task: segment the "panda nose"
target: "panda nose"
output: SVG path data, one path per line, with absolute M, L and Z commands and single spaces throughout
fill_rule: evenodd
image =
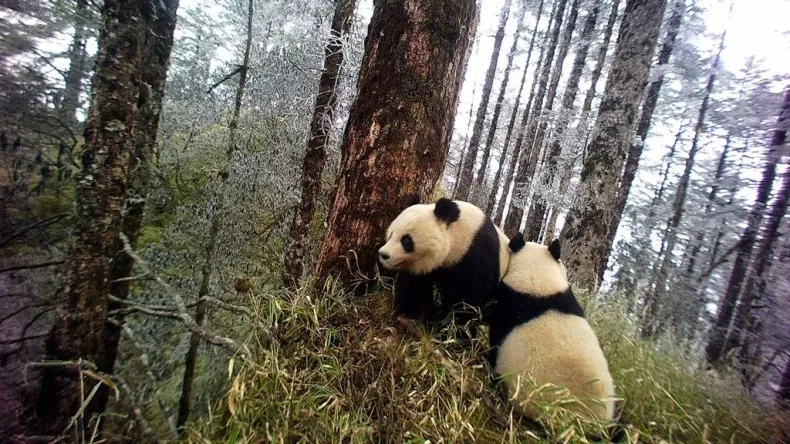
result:
M 384 252 L 379 252 L 379 254 L 382 260 L 388 260 L 390 257 L 390 255 Z

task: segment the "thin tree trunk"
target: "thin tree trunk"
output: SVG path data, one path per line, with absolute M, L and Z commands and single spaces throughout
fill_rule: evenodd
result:
M 162 107 L 162 103 L 177 17 L 178 0 L 163 0 L 159 5 L 149 31 L 145 35 L 145 52 L 142 68 L 142 82 L 137 115 L 137 123 L 129 186 L 121 230 L 132 247 L 136 247 L 149 190 L 152 154 L 154 150 Z M 115 297 L 124 300 L 129 298 L 131 281 L 126 279 L 132 275 L 133 259 L 125 252 L 123 240 L 116 239 L 109 277 L 110 282 L 109 293 Z M 124 316 L 110 314 L 103 331 L 104 343 L 104 353 L 102 358 L 97 364 L 100 371 L 110 374 L 114 373 Z M 97 394 L 97 403 L 100 412 L 104 410 L 110 393 L 109 387 L 103 385 Z M 110 313 L 121 308 L 123 304 L 110 301 L 107 308 Z
M 343 40 L 350 30 L 356 0 L 337 0 L 331 27 L 331 35 L 325 49 L 324 69 L 319 81 L 319 87 L 315 103 L 306 153 L 303 162 L 301 184 L 301 201 L 295 212 L 290 231 L 291 244 L 285 254 L 283 272 L 283 280 L 287 287 L 296 288 L 303 273 L 305 259 L 309 244 L 309 228 L 315 212 L 315 203 L 320 190 L 322 174 L 326 160 L 326 147 L 329 142 L 338 97 L 336 90 L 342 71 L 344 57 L 343 50 Z
M 468 121 L 463 144 L 458 160 L 455 173 L 452 192 L 452 195 L 455 195 L 462 171 L 462 167 L 463 159 L 467 150 L 470 133 L 473 121 L 474 103 L 474 98 L 477 86 L 477 82 L 473 86 L 469 108 Z
M 456 189 L 455 198 L 461 200 L 468 200 L 473 177 L 474 165 L 477 157 L 479 145 L 487 113 L 487 108 L 496 73 L 499 56 L 512 1 L 513 0 L 506 0 L 505 5 L 501 13 L 497 30 L 494 41 L 494 47 L 483 87 L 481 101 L 478 108 L 476 118 L 469 145 L 463 160 L 460 178 Z
M 670 267 L 677 240 L 677 232 L 683 215 L 686 197 L 696 156 L 699 150 L 699 139 L 704 129 L 710 99 L 715 83 L 718 72 L 721 54 L 723 52 L 726 35 L 726 30 L 721 36 L 718 51 L 714 59 L 707 82 L 704 95 L 699 110 L 691 146 L 678 186 L 673 203 L 673 210 L 672 215 L 667 224 L 664 237 L 666 242 L 664 253 L 657 275 L 657 284 L 647 304 L 642 331 L 642 338 L 653 337 L 662 330 L 665 324 L 663 316 L 659 320 L 658 316 L 661 309 L 661 304 L 667 304 L 665 298 L 669 284 L 668 280 Z
M 329 275 L 338 277 L 343 284 L 350 284 L 360 277 L 366 279 L 373 274 L 379 246 L 387 226 L 415 193 L 426 199 L 432 195 L 435 183 L 441 174 L 452 131 L 454 114 L 468 46 L 477 24 L 475 1 L 406 0 L 394 1 L 376 0 L 357 85 L 358 95 L 351 108 L 343 142 L 346 155 L 339 178 L 325 236 L 315 270 L 319 290 Z
M 58 311 L 46 343 L 46 356 L 48 360 L 65 362 L 60 366 L 46 367 L 43 372 L 36 403 L 36 410 L 39 421 L 38 434 L 61 435 L 83 403 L 80 390 L 82 374 L 77 362 L 82 359 L 96 364 L 101 359 L 103 343 L 102 333 L 106 319 L 110 264 L 109 250 L 122 228 L 122 217 L 134 147 L 138 97 L 141 85 L 139 68 L 144 55 L 144 35 L 152 13 L 141 2 L 106 0 L 103 10 L 103 24 L 98 47 L 97 61 L 91 96 L 91 107 L 88 119 L 82 171 L 77 181 L 74 214 L 73 240 L 63 272 L 62 283 L 57 293 Z M 78 418 L 69 440 L 76 441 L 81 434 L 84 418 Z M 91 402 L 85 412 L 87 418 L 99 413 L 97 403 Z
M 660 24 L 656 17 L 664 16 L 665 0 L 629 0 L 626 6 L 606 88 L 600 105 L 596 126 L 582 170 L 580 183 L 573 203 L 568 213 L 561 237 L 564 241 L 569 274 L 581 289 L 594 291 L 599 284 L 598 273 L 606 259 L 605 254 L 606 235 L 613 216 L 619 178 L 611 171 L 621 171 L 631 139 L 637 109 L 645 89 L 651 59 L 657 42 Z
M 790 359 L 788 359 L 786 363 L 783 371 L 778 385 L 777 396 L 777 403 L 781 409 L 786 410 L 790 409 Z
M 539 73 L 542 69 L 544 59 L 550 38 L 552 26 L 560 1 L 555 1 L 550 14 L 550 17 L 541 48 L 538 61 L 534 72 L 529 97 L 525 105 L 525 109 L 519 125 L 514 150 L 509 163 L 504 184 L 503 190 L 498 202 L 494 222 L 499 225 L 502 221 L 504 214 L 507 197 L 513 184 L 513 179 L 518 161 L 523 154 L 521 150 L 524 134 L 529 120 L 537 86 L 540 77 Z
M 87 74 L 87 57 L 86 44 L 88 31 L 86 27 L 87 23 L 87 16 L 89 12 L 87 8 L 87 0 L 76 0 L 75 8 L 73 18 L 73 23 L 74 31 L 71 44 L 68 51 L 69 67 L 64 80 L 64 87 L 62 100 L 60 106 L 60 114 L 65 121 L 65 123 L 70 125 L 76 123 L 76 112 L 79 106 L 79 97 L 82 91 L 83 83 Z
M 540 153 L 540 146 L 531 143 L 534 139 L 537 122 L 543 109 L 543 104 L 546 99 L 552 65 L 559 40 L 567 0 L 558 0 L 553 21 L 553 27 L 550 32 L 548 45 L 539 80 L 538 88 L 532 108 L 533 112 L 528 124 L 524 126 L 517 139 L 515 153 L 520 153 L 519 165 L 515 177 L 513 185 L 513 194 L 503 229 L 507 236 L 511 237 L 518 231 L 526 203 L 526 196 L 517 196 L 519 185 L 524 189 L 524 181 L 533 175 Z M 526 139 L 526 146 L 522 149 L 523 144 Z M 574 0 L 575 5 L 579 0 Z
M 737 252 L 726 291 L 720 303 L 715 324 L 712 328 L 705 351 L 707 362 L 714 364 L 719 363 L 723 357 L 724 345 L 737 301 L 738 301 L 756 240 L 757 231 L 761 223 L 764 211 L 768 201 L 776 174 L 777 165 L 781 157 L 782 147 L 785 143 L 787 130 L 786 126 L 790 118 L 790 88 L 785 93 L 782 107 L 766 158 L 761 180 L 758 186 L 756 199 L 747 219 L 745 228 L 738 243 Z
M 569 124 L 573 106 L 578 90 L 579 84 L 586 60 L 600 7 L 600 0 L 597 0 L 592 9 L 586 16 L 580 37 L 580 41 L 570 75 L 563 95 L 559 119 L 554 130 L 555 135 L 546 159 L 544 163 L 544 171 L 542 175 L 541 186 L 544 191 L 548 191 L 554 184 L 558 161 L 562 148 L 560 141 L 566 131 Z M 528 214 L 527 221 L 524 232 L 525 237 L 529 239 L 537 239 L 543 227 L 543 223 L 546 218 L 547 204 L 546 200 L 537 196 L 533 201 L 532 208 Z M 566 32 L 569 39 L 573 28 L 569 22 Z M 562 65 L 558 64 L 558 70 L 555 74 L 559 77 Z
M 609 258 L 617 231 L 630 191 L 632 184 L 638 170 L 639 162 L 651 124 L 663 83 L 664 75 L 660 75 L 649 85 L 636 130 L 637 142 L 630 145 L 624 169 L 618 190 L 617 200 L 613 217 L 606 240 L 607 243 L 605 257 Z M 667 23 L 667 32 L 664 38 L 657 62 L 657 68 L 661 69 L 668 64 L 674 47 L 676 38 L 679 32 L 685 8 L 685 0 L 675 0 L 671 15 Z M 599 272 L 599 280 L 603 279 L 606 267 L 605 262 Z
M 494 110 L 485 143 L 480 167 L 477 173 L 477 185 L 482 186 L 485 180 L 491 147 L 496 133 L 499 118 L 503 105 L 510 74 L 512 69 L 513 61 L 517 52 L 518 44 L 523 28 L 524 17 L 527 9 L 525 5 L 522 5 L 517 20 L 517 27 L 511 47 L 508 56 L 503 79 L 501 83 Z M 500 165 L 504 158 L 504 154 L 500 160 Z M 503 155 L 505 150 L 503 146 Z M 516 109 L 513 110 L 515 115 Z
M 216 247 L 225 208 L 225 201 L 232 160 L 235 153 L 238 149 L 237 142 L 237 127 L 249 71 L 252 39 L 254 8 L 254 0 L 248 0 L 246 38 L 245 47 L 235 96 L 234 107 L 228 127 L 228 142 L 223 168 L 219 175 L 219 183 L 215 188 L 214 199 L 214 205 L 210 213 L 211 217 L 207 243 L 203 255 L 203 262 L 201 268 L 201 279 L 198 291 L 195 315 L 195 321 L 198 326 L 204 326 L 207 313 L 207 308 L 204 299 L 210 291 L 210 283 L 216 255 Z M 185 359 L 185 365 L 176 426 L 181 435 L 185 431 L 184 427 L 189 418 L 191 406 L 192 391 L 201 338 L 193 332 L 190 337 L 190 343 Z
M 585 126 L 592 106 L 592 102 L 596 94 L 597 84 L 600 78 L 610 42 L 614 27 L 618 14 L 619 4 L 620 0 L 613 0 L 604 33 L 603 40 L 598 50 L 595 67 L 591 74 L 590 82 L 580 114 L 580 119 L 576 127 Z M 567 197 L 569 187 L 571 180 L 576 159 L 575 159 L 563 174 L 560 182 L 559 191 L 559 196 Z M 556 230 L 556 225 L 557 219 L 560 213 L 560 209 L 556 208 L 552 213 L 547 226 L 547 233 L 553 235 Z

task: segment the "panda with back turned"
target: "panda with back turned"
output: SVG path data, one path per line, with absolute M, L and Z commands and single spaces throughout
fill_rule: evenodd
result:
M 531 242 L 525 242 L 521 233 L 517 233 L 508 245 L 512 253 L 507 272 L 496 292 L 494 305 L 490 319 L 489 341 L 492 348 L 491 363 L 496 373 L 503 381 L 509 397 L 515 404 L 516 409 L 535 421 L 541 413 L 529 387 L 522 386 L 528 381 L 539 387 L 548 384 L 564 387 L 581 402 L 564 406 L 591 419 L 609 421 L 615 417 L 615 395 L 614 384 L 600 345 L 568 283 L 566 269 L 560 261 L 560 242 L 555 239 L 549 247 Z M 558 396 L 557 391 L 547 390 L 540 393 L 544 401 L 550 402 Z
M 395 218 L 386 231 L 386 244 L 379 249 L 379 260 L 384 267 L 398 272 L 395 283 L 395 313 L 399 321 L 404 322 L 409 319 L 429 324 L 439 320 L 454 312 L 456 321 L 462 324 L 474 317 L 474 313 L 459 309 L 463 303 L 473 307 L 482 307 L 492 300 L 495 289 L 507 270 L 509 258 L 508 239 L 504 234 L 481 209 L 470 203 L 441 198 L 434 204 L 415 204 L 408 207 Z M 434 285 L 438 286 L 441 299 L 440 307 L 435 306 L 433 294 Z

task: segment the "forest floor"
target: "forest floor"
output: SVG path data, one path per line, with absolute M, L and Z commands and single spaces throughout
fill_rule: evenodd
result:
M 251 361 L 232 360 L 229 367 L 230 391 L 208 417 L 192 425 L 188 440 L 195 442 L 422 442 L 585 442 L 585 434 L 605 434 L 611 424 L 590 423 L 563 410 L 559 403 L 544 406 L 544 429 L 531 428 L 511 410 L 495 384 L 485 357 L 485 331 L 481 331 L 471 348 L 450 339 L 452 331 L 430 336 L 421 332 L 402 332 L 393 327 L 390 292 L 377 292 L 356 299 L 330 294 L 316 300 L 302 292 L 283 296 L 267 295 L 257 308 L 261 327 L 248 342 L 255 355 Z M 628 423 L 627 431 L 630 442 L 789 442 L 790 418 L 753 401 L 732 375 L 691 369 L 690 360 L 676 353 L 656 350 L 653 344 L 633 339 L 633 328 L 619 307 L 587 304 L 586 310 L 607 356 Z

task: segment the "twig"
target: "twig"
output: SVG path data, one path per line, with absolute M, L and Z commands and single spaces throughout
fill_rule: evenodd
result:
M 31 264 L 17 265 L 4 268 L 0 269 L 0 273 L 3 273 L 12 271 L 32 269 L 48 267 L 50 266 L 63 264 L 66 261 L 62 260 L 56 260 L 35 264 Z

